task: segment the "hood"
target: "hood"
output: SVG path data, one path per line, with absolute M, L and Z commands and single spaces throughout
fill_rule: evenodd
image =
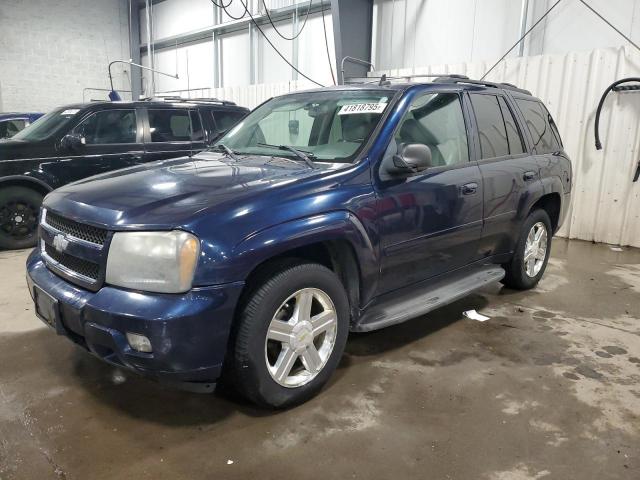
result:
M 49 194 L 45 200 L 44 206 L 66 216 L 116 230 L 135 229 L 167 229 L 186 226 L 192 221 L 213 210 L 228 210 L 264 194 L 313 176 L 320 176 L 341 166 L 337 164 L 320 163 L 316 169 L 311 169 L 303 163 L 277 157 L 259 156 L 244 156 L 237 162 L 217 153 L 205 152 L 192 157 L 156 162 L 96 176 L 65 186 Z

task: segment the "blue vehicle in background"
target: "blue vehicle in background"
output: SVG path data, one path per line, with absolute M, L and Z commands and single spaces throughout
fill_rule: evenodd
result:
M 9 112 L 5 113 L 0 113 L 0 140 L 9 138 L 21 131 L 42 116 L 42 113 L 24 113 Z
M 45 196 L 40 218 L 38 245 L 27 261 L 27 282 L 39 317 L 58 332 L 105 361 L 191 390 L 210 391 L 221 377 L 250 400 L 271 407 L 285 407 L 305 401 L 319 391 L 339 364 L 349 332 L 363 332 L 388 327 L 434 310 L 494 281 L 516 289 L 534 288 L 546 269 L 552 238 L 566 216 L 572 184 L 572 170 L 553 119 L 543 104 L 527 91 L 511 86 L 446 76 L 427 84 L 367 84 L 298 92 L 271 99 L 254 110 L 209 149 L 190 158 L 165 160 L 100 175 L 59 188 Z

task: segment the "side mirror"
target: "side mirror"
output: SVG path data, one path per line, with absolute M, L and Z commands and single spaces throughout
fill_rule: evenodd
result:
M 422 171 L 428 168 L 432 167 L 432 157 L 431 150 L 427 145 L 415 143 L 409 144 L 401 144 L 399 148 L 399 153 L 392 157 L 392 164 L 387 167 L 388 174 L 410 174 Z
M 85 138 L 78 134 L 66 134 L 61 140 L 60 144 L 63 149 L 70 150 L 77 150 L 86 143 Z

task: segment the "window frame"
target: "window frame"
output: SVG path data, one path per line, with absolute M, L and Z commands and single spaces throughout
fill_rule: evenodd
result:
M 440 89 L 433 89 L 430 88 L 417 91 L 412 97 L 404 110 L 400 112 L 398 124 L 394 127 L 393 131 L 389 136 L 389 141 L 382 153 L 382 157 L 379 163 L 380 167 L 380 174 L 381 181 L 395 179 L 398 177 L 393 177 L 387 178 L 387 174 L 383 173 L 383 166 L 387 159 L 388 150 L 402 126 L 402 121 L 407 113 L 415 102 L 425 95 L 448 94 L 456 95 L 459 101 L 464 124 L 465 132 L 467 139 L 468 161 L 449 165 L 433 166 L 421 171 L 412 173 L 408 173 L 401 178 L 410 178 L 418 176 L 432 175 L 451 170 L 466 168 L 473 165 L 476 147 L 473 143 L 473 139 L 471 129 L 471 120 L 463 96 L 463 92 L 458 90 Z
M 105 108 L 96 110 L 92 110 L 87 112 L 68 130 L 68 134 L 75 133 L 78 127 L 80 126 L 93 116 L 103 112 L 120 111 L 133 111 L 136 121 L 136 137 L 134 142 L 116 143 L 91 143 L 85 144 L 85 147 L 91 148 L 94 147 L 117 146 L 137 145 L 142 143 L 143 127 L 139 110 L 133 106 L 126 108 L 127 107 L 119 108 Z
M 207 128 L 204 122 L 203 117 L 198 109 L 188 109 L 189 116 L 191 133 L 190 137 L 192 143 L 207 143 L 208 141 Z M 195 133 L 194 128 L 193 116 L 196 115 L 200 123 L 200 128 L 202 132 L 202 139 L 195 139 L 194 136 Z
M 524 133 L 522 127 L 522 120 L 518 113 L 514 110 L 514 106 L 510 103 L 511 99 L 504 92 L 496 91 L 474 91 L 470 92 L 466 91 L 465 96 L 468 103 L 473 123 L 474 134 L 476 145 L 476 156 L 475 160 L 479 163 L 488 163 L 512 159 L 524 158 L 531 155 L 530 139 Z M 495 97 L 502 97 L 505 101 L 512 114 L 517 126 L 518 132 L 523 143 L 524 152 L 517 154 L 510 154 L 496 157 L 482 158 L 482 152 L 479 131 L 479 125 L 472 102 L 471 95 L 491 95 Z M 497 106 L 501 107 L 499 101 Z M 505 134 L 506 132 L 506 124 L 505 126 Z M 504 124 L 504 115 L 503 122 Z

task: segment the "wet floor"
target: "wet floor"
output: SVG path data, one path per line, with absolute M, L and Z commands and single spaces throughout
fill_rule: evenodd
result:
M 0 479 L 162 479 L 401 478 L 518 480 L 541 479 L 640 479 L 640 250 L 613 251 L 605 245 L 555 240 L 550 264 L 542 284 L 532 292 L 502 290 L 498 284 L 433 313 L 382 331 L 351 335 L 341 367 L 321 395 L 304 405 L 286 412 L 265 412 L 224 394 L 202 395 L 175 391 L 105 365 L 47 329 L 35 318 L 24 280 L 25 252 L 0 252 Z M 492 318 L 483 323 L 461 316 L 471 307 Z

